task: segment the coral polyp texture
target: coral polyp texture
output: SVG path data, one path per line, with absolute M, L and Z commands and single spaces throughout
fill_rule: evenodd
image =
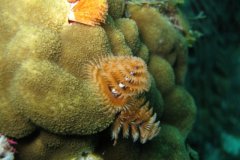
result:
M 148 1 L 136 1 L 110 0 L 87 1 L 83 0 L 33 0 L 29 1 L 25 0 L 12 1 L 2 0 L 0 7 L 1 12 L 0 33 L 0 133 L 17 140 L 17 160 L 46 160 L 75 159 L 134 160 L 138 159 L 149 160 L 167 159 L 172 160 L 190 160 L 192 149 L 186 146 L 186 139 L 194 123 L 196 108 L 193 98 L 184 88 L 184 78 L 187 67 L 187 41 L 182 32 L 170 20 L 167 14 L 162 14 L 154 4 L 160 4 Z

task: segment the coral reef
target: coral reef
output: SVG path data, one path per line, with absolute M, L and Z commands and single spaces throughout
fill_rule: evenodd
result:
M 76 1 L 69 0 L 35 1 L 20 0 L 15 2 L 2 1 L 0 16 L 4 19 L 0 23 L 1 28 L 0 47 L 0 110 L 0 132 L 8 136 L 18 140 L 17 151 L 18 149 L 17 159 L 21 160 L 30 159 L 38 160 L 79 159 L 109 160 L 136 159 L 145 159 L 154 160 L 167 158 L 171 160 L 182 159 L 190 160 L 193 151 L 186 143 L 186 138 L 192 127 L 196 112 L 196 107 L 191 96 L 184 88 L 184 79 L 187 67 L 187 43 L 183 33 L 174 26 L 166 15 L 161 13 L 154 6 L 143 3 L 126 3 L 122 0 L 108 0 L 108 15 L 105 20 L 101 5 L 93 9 L 101 10 L 86 18 L 92 18 L 94 22 L 84 19 L 86 23 L 73 23 L 68 21 L 68 13 L 76 11 L 68 4 Z M 80 3 L 89 3 L 93 1 L 83 1 Z
M 146 45 L 149 49 L 152 54 L 156 54 L 164 58 L 173 66 L 177 84 L 183 84 L 186 72 L 187 66 L 187 57 L 186 44 L 185 40 L 182 36 L 174 27 L 169 21 L 168 18 L 161 14 L 159 12 L 156 8 L 145 5 L 137 5 L 131 4 L 126 8 L 130 18 L 136 22 L 138 27 L 141 34 L 142 40 Z
M 62 159 L 79 159 L 88 155 L 89 154 L 93 153 L 96 141 L 94 138 L 85 136 L 86 137 L 68 136 L 61 136 L 50 133 L 45 131 L 40 131 L 42 132 L 35 132 L 32 136 L 19 140 L 19 144 L 16 149 L 17 149 L 18 153 L 22 153 L 20 154 L 16 154 L 16 158 L 19 159 L 32 159 L 36 160 L 49 159 L 55 160 Z

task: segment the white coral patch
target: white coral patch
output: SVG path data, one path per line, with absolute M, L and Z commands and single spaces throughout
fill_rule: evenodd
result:
M 10 148 L 11 148 L 9 143 L 8 142 L 6 137 L 2 135 L 0 135 L 0 160 L 14 160 L 14 153 L 11 151 L 7 149 Z

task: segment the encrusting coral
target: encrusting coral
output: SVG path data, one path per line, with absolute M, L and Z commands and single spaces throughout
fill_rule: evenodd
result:
M 105 107 L 105 102 L 100 93 L 99 95 L 100 90 L 87 80 L 80 80 L 68 73 L 64 71 L 56 65 L 53 64 L 47 61 L 39 61 L 29 60 L 24 62 L 13 80 L 13 82 L 11 90 L 12 100 L 15 105 L 24 116 L 24 117 L 28 118 L 34 123 L 54 133 L 69 134 L 79 134 L 83 135 L 88 134 L 92 134 L 102 130 L 109 126 L 115 116 L 110 116 L 101 109 Z M 93 117 L 97 119 L 89 119 L 89 117 Z M 49 75 L 46 77 L 43 75 Z
M 61 44 L 62 42 L 61 49 L 62 51 L 60 56 L 59 57 L 58 65 L 71 74 L 79 79 L 85 75 L 84 69 L 85 71 L 84 65 L 88 63 L 90 62 L 88 61 L 94 61 L 95 58 L 105 57 L 111 55 L 112 55 L 110 46 L 108 40 L 108 38 L 103 28 L 99 26 L 91 27 L 84 25 L 80 24 L 77 24 L 73 25 L 68 25 L 64 26 L 61 33 L 60 32 Z M 93 37 L 92 36 L 92 35 L 97 35 Z
M 133 55 L 137 55 L 135 54 L 138 52 L 140 44 L 139 33 L 138 28 L 135 21 L 132 20 L 127 18 L 120 18 L 116 20 L 116 26 L 123 34 L 125 38 L 125 40 L 128 46 L 131 48 Z
M 128 46 L 126 41 L 125 40 L 124 34 L 116 27 L 115 22 L 110 15 L 109 17 L 108 15 L 106 23 L 103 27 L 106 32 L 107 36 L 108 36 L 109 42 L 111 46 L 111 50 L 114 55 L 133 55 L 131 48 Z
M 92 137 L 87 136 L 83 137 L 73 136 L 62 136 L 53 134 L 46 131 L 42 131 L 38 132 L 35 132 L 32 136 L 28 137 L 25 138 L 18 141 L 19 144 L 16 149 L 20 154 L 16 154 L 16 158 L 19 159 L 30 159 L 35 160 L 50 159 L 54 160 L 65 159 L 76 159 L 85 158 L 90 154 L 94 152 L 94 147 L 97 141 Z
M 140 43 L 139 49 L 137 53 L 136 52 L 136 56 L 137 56 L 143 59 L 145 62 L 146 63 L 148 64 L 149 60 L 149 51 L 147 47 L 144 43 Z
M 125 0 L 108 0 L 109 8 L 108 14 L 114 18 L 114 19 L 121 18 L 123 16 L 125 8 Z
M 3 133 L 9 136 L 9 137 L 20 138 L 30 135 L 36 128 L 31 122 L 20 114 L 10 102 L 10 100 L 5 97 L 1 97 L 0 100 L 1 104 L 0 105 L 0 111 L 1 109 L 0 115 L 1 119 L 0 124 L 1 133 Z
M 192 97 L 183 87 L 179 86 L 176 86 L 168 92 L 164 97 L 165 99 L 164 112 L 165 112 L 162 118 L 163 121 L 168 122 L 168 124 L 174 125 L 174 126 L 178 128 L 183 137 L 186 138 L 190 131 L 196 115 L 196 108 L 195 103 Z
M 157 55 L 151 55 L 150 58 L 148 67 L 150 72 L 153 76 L 156 81 L 156 85 L 160 92 L 164 94 L 170 90 L 170 89 L 174 87 L 175 83 L 175 80 L 174 71 L 170 64 L 164 59 Z
M 123 160 L 146 159 L 150 160 L 163 159 L 178 160 L 182 159 L 191 160 L 185 142 L 186 138 L 192 127 L 196 112 L 196 107 L 191 96 L 183 87 L 187 63 L 187 56 L 186 39 L 168 18 L 147 2 L 139 1 L 126 2 L 122 0 L 98 0 L 99 6 L 85 7 L 91 5 L 92 1 L 63 0 L 41 1 L 34 0 L 30 1 L 22 0 L 14 2 L 3 0 L 0 7 L 0 16 L 4 19 L 0 23 L 0 110 L 0 132 L 7 136 L 17 139 L 17 159 L 22 160 L 31 159 L 38 160 L 76 159 L 111 160 Z M 79 15 L 81 20 L 69 19 L 69 13 Z
M 179 84 L 183 84 L 186 72 L 187 66 L 187 55 L 186 44 L 185 40 L 182 36 L 174 27 L 170 22 L 168 18 L 161 14 L 159 12 L 156 8 L 145 5 L 137 5 L 131 4 L 126 8 L 130 18 L 136 21 L 138 27 L 143 41 L 147 46 L 152 54 L 156 54 L 164 58 L 173 66 L 176 78 L 176 82 Z

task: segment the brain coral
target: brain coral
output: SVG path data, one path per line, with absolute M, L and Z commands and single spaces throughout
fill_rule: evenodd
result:
M 32 159 L 46 160 L 91 158 L 95 160 L 107 160 L 140 159 L 147 160 L 168 159 L 173 160 L 190 159 L 190 147 L 185 147 L 186 139 L 193 125 L 196 113 L 196 108 L 193 98 L 183 87 L 187 64 L 187 56 L 186 39 L 166 15 L 161 14 L 150 1 L 136 1 L 108 0 L 108 15 L 99 21 L 103 22 L 95 26 L 91 26 L 80 23 L 69 23 L 68 18 L 71 7 L 67 0 L 55 0 L 49 1 L 25 0 L 11 1 L 3 0 L 0 6 L 2 21 L 0 21 L 0 118 L 0 132 L 18 140 L 17 148 L 18 153 L 16 158 L 20 160 Z

